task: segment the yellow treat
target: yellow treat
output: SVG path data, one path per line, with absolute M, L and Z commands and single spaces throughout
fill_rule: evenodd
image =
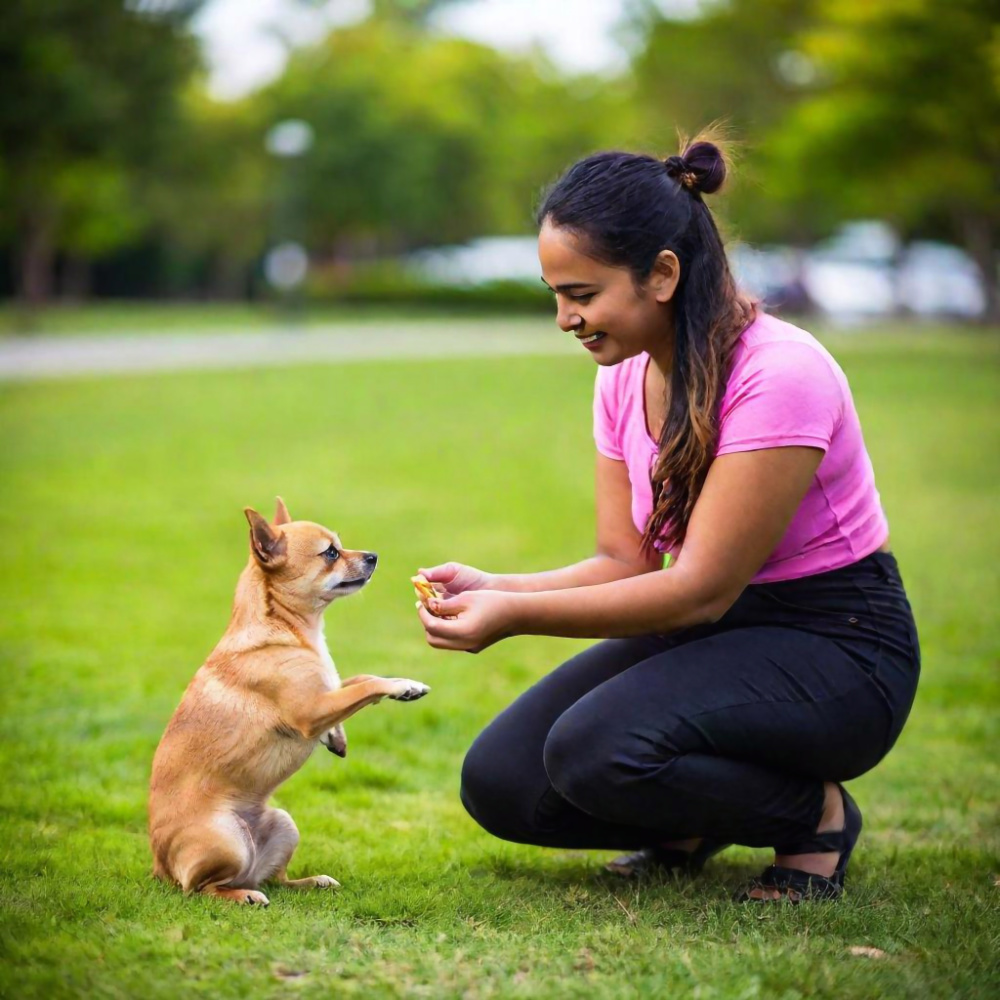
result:
M 439 588 L 426 579 L 421 573 L 411 578 L 416 593 L 422 604 L 430 610 L 429 603 L 432 599 L 440 599 L 443 595 Z

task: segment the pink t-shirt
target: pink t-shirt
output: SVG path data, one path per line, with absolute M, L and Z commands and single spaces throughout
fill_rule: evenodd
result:
M 734 351 L 732 371 L 721 403 L 718 455 L 786 446 L 808 446 L 824 450 L 816 475 L 785 534 L 752 582 L 762 583 L 799 578 L 847 566 L 879 548 L 888 536 L 888 526 L 874 482 L 874 475 L 846 377 L 827 350 L 807 332 L 762 312 L 742 335 Z M 598 450 L 609 458 L 626 462 L 632 487 L 632 519 L 642 532 L 653 508 L 650 474 L 659 447 L 647 429 L 644 387 L 649 355 L 641 354 L 614 366 L 598 368 L 594 402 L 594 435 Z

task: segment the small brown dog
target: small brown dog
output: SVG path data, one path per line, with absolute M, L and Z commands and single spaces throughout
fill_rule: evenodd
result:
M 358 592 L 373 574 L 378 556 L 369 552 L 343 550 L 337 535 L 316 523 L 292 522 L 280 497 L 273 525 L 251 508 L 244 510 L 250 525 L 250 559 L 238 582 L 230 624 L 218 645 L 191 681 L 159 744 L 153 763 L 149 807 L 150 834 L 156 877 L 178 883 L 186 892 L 202 892 L 243 903 L 268 905 L 268 898 L 256 888 L 268 878 L 293 888 L 333 888 L 339 884 L 326 874 L 289 881 L 285 870 L 300 838 L 289 813 L 266 805 L 273 790 L 302 766 L 320 739 L 343 757 L 347 750 L 341 723 L 355 713 L 385 697 L 406 702 L 424 696 L 430 688 L 415 680 L 358 675 L 341 683 L 324 640 L 322 614 L 334 599 Z

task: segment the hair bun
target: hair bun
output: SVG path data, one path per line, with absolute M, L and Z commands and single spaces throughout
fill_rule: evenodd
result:
M 726 165 L 722 152 L 718 146 L 708 140 L 698 140 L 686 148 L 682 155 L 674 155 L 667 158 L 664 162 L 668 174 L 693 193 L 712 194 L 722 186 L 726 176 Z

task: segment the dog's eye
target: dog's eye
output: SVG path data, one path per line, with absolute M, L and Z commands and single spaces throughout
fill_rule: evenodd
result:
M 338 559 L 341 553 L 331 544 L 328 549 L 321 553 L 321 554 L 332 562 Z

